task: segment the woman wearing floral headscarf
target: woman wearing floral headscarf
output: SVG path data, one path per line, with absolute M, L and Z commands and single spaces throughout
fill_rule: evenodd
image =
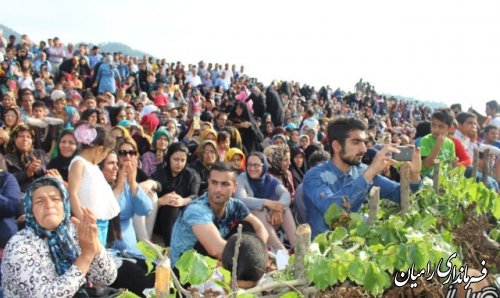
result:
M 220 159 L 217 151 L 217 147 L 214 141 L 209 140 L 205 140 L 199 145 L 197 149 L 198 155 L 198 159 L 191 163 L 189 167 L 197 172 L 200 177 L 200 185 L 198 194 L 201 195 L 207 191 L 208 187 L 208 182 L 209 172 L 212 165 L 220 161 Z
M 96 220 L 94 214 L 88 209 L 82 209 L 82 219 L 70 218 L 71 213 L 68 193 L 62 184 L 55 178 L 43 177 L 34 182 L 24 198 L 24 206 L 26 217 L 26 228 L 19 232 L 10 239 L 6 246 L 2 263 L 2 275 L 5 297 L 52 297 L 56 295 L 60 297 L 88 297 L 85 290 L 85 284 L 88 279 L 94 286 L 105 286 L 110 284 L 115 280 L 117 273 L 115 265 L 111 257 L 101 245 L 97 238 Z
M 293 182 L 293 178 L 291 173 L 289 169 L 291 159 L 290 156 L 290 150 L 288 146 L 283 147 L 276 145 L 272 145 L 266 148 L 265 148 L 264 152 L 270 164 L 269 173 L 279 179 L 283 184 L 290 194 L 292 199 L 294 196 L 295 190 Z

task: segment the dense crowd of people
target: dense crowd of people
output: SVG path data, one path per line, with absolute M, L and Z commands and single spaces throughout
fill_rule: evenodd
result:
M 13 35 L 7 40 L 0 34 L 0 119 L 2 124 L 0 130 L 0 243 L 2 262 L 2 285 L 5 296 L 52 296 L 56 293 L 85 296 L 96 288 L 127 288 L 138 294 L 154 285 L 154 275 L 147 275 L 144 258 L 135 246 L 138 240 L 149 239 L 171 248 L 172 268 L 183 252 L 192 249 L 222 260 L 226 243 L 241 222 L 245 230 L 258 236 L 249 240 L 248 259 L 258 264 L 267 264 L 256 260 L 265 256 L 258 248 L 264 247 L 275 257 L 278 268 L 283 268 L 295 244 L 295 229 L 298 224 L 310 223 L 314 236 L 328 229 L 322 215 L 332 203 L 346 207 L 342 198 L 347 197 L 351 211 L 358 212 L 373 184 L 381 187 L 382 197 L 399 203 L 399 173 L 391 154 L 399 153 L 398 145 L 414 148 L 410 163 L 412 191 L 421 187 L 423 177 L 431 175 L 435 158 L 448 165 L 471 167 L 475 148 L 481 152 L 479 162 L 491 162 L 492 169 L 487 186 L 498 191 L 500 169 L 495 161 L 499 151 L 500 108 L 495 100 L 487 103 L 485 122 L 477 113 L 463 112 L 460 105 L 434 111 L 424 105 L 378 94 L 374 86 L 360 79 L 351 93 L 325 85 L 318 89 L 298 82 L 274 81 L 267 86 L 247 74 L 243 66 L 215 63 L 184 64 L 145 56 L 141 58 L 119 53 L 101 53 L 98 46 L 64 44 L 57 37 L 35 44 L 24 34 L 19 41 Z M 491 160 L 483 161 L 482 151 L 487 148 L 492 152 Z M 240 281 L 257 281 L 262 275 L 257 273 Z M 477 179 L 482 181 L 482 172 L 478 170 Z M 115 269 L 112 259 L 120 261 Z

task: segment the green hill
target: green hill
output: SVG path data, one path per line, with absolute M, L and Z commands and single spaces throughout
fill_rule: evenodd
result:
M 106 42 L 97 44 L 101 51 L 102 52 L 110 52 L 108 53 L 119 52 L 132 56 L 136 56 L 141 57 L 145 55 L 152 56 L 152 55 L 145 52 L 139 50 L 133 49 L 129 46 L 120 42 Z M 3 24 L 0 24 L 0 29 L 3 29 L 3 35 L 7 40 L 10 34 L 16 36 L 16 39 L 19 40 L 21 39 L 21 34 L 17 32 L 13 29 Z M 96 44 L 88 42 L 84 42 L 88 44 L 90 48 Z M 80 41 L 72 43 L 76 46 L 82 42 Z M 52 37 L 53 35 L 47 35 Z M 39 41 L 34 41 L 37 42 Z

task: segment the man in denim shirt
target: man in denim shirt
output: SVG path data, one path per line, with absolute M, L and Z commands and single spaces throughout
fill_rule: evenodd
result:
M 329 228 L 323 218 L 324 214 L 333 203 L 343 207 L 342 198 L 346 197 L 350 203 L 351 211 L 355 212 L 359 210 L 372 186 L 380 186 L 380 196 L 398 203 L 400 202 L 400 184 L 378 174 L 385 168 L 395 162 L 388 153 L 399 153 L 397 149 L 389 145 L 380 150 L 374 158 L 370 166 L 361 163 L 362 158 L 367 150 L 365 143 L 367 136 L 365 123 L 355 118 L 341 118 L 329 123 L 328 130 L 328 137 L 331 147 L 332 159 L 311 169 L 305 175 L 303 180 L 304 188 L 304 202 L 307 212 L 308 222 L 311 227 L 313 238 Z M 413 159 L 410 163 L 410 186 L 413 191 L 417 190 L 421 184 L 420 176 L 421 164 L 420 150 L 417 148 L 413 154 Z

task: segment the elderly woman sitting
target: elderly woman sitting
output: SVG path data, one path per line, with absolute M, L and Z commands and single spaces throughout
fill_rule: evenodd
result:
M 19 232 L 10 239 L 6 246 L 1 268 L 4 293 L 5 297 L 72 297 L 76 295 L 85 296 L 87 280 L 95 286 L 105 286 L 110 284 L 115 280 L 117 273 L 114 263 L 111 257 L 101 245 L 97 237 L 96 218 L 90 210 L 83 208 L 84 216 L 81 221 L 73 217 L 70 222 L 70 206 L 68 193 L 62 184 L 54 178 L 44 177 L 36 180 L 26 194 L 24 199 L 26 219 L 26 229 Z

